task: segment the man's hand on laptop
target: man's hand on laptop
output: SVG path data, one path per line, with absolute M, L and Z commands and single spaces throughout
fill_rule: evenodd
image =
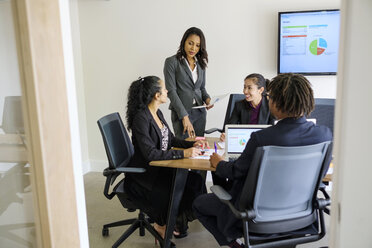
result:
M 210 161 L 212 167 L 215 168 L 216 168 L 219 162 L 223 160 L 223 157 L 217 154 L 218 153 L 213 153 L 210 157 L 209 161 Z

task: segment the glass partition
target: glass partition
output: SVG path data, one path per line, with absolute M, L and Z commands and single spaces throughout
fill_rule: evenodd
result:
M 15 248 L 22 247 L 37 247 L 36 240 L 32 192 L 30 181 L 30 166 L 27 159 L 27 140 L 25 139 L 22 106 L 22 96 L 16 44 L 11 1 L 4 1 L 0 0 L 0 102 L 0 247 L 10 247 Z

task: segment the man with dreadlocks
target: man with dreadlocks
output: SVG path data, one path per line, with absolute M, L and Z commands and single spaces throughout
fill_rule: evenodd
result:
M 232 202 L 236 203 L 240 198 L 241 192 L 254 154 L 257 147 L 273 145 L 280 146 L 302 146 L 315 144 L 331 140 L 332 136 L 331 131 L 326 126 L 318 126 L 311 122 L 307 122 L 306 116 L 310 114 L 314 107 L 314 102 L 313 91 L 309 82 L 306 78 L 300 75 L 288 73 L 278 75 L 267 85 L 269 108 L 272 114 L 279 122 L 275 125 L 252 134 L 242 154 L 236 161 L 230 162 L 224 161 L 222 157 L 215 153 L 210 158 L 211 165 L 216 168 L 216 174 L 223 178 L 227 178 L 233 181 L 233 186 L 229 192 L 232 197 Z M 193 209 L 196 216 L 199 220 L 214 236 L 217 241 L 221 246 L 226 245 L 230 247 L 243 247 L 235 240 L 242 236 L 241 221 L 236 219 L 225 203 L 224 205 L 214 194 L 204 194 L 195 199 L 193 205 Z

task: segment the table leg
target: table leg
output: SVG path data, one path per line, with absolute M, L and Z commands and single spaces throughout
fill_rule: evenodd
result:
M 188 170 L 186 169 L 177 168 L 174 176 L 172 192 L 170 200 L 167 220 L 167 224 L 165 236 L 164 240 L 164 244 L 163 248 L 170 248 L 171 246 L 171 238 L 173 234 L 174 229 L 178 212 L 179 205 L 182 197 L 188 174 Z

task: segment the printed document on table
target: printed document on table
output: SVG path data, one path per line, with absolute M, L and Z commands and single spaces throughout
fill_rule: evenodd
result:
M 209 160 L 211 155 L 216 151 L 213 149 L 205 149 L 203 155 L 200 155 L 195 157 L 191 157 L 191 159 L 205 159 Z M 225 151 L 224 149 L 217 149 L 217 154 L 218 154 L 222 156 L 224 155 Z
M 211 98 L 210 105 L 214 105 L 215 104 L 230 94 L 228 93 L 226 94 L 216 96 L 212 96 Z M 207 105 L 203 105 L 199 106 L 191 107 L 194 109 L 201 108 L 205 108 L 206 106 Z
M 225 149 L 225 142 L 223 142 L 219 141 L 218 144 L 220 148 Z

